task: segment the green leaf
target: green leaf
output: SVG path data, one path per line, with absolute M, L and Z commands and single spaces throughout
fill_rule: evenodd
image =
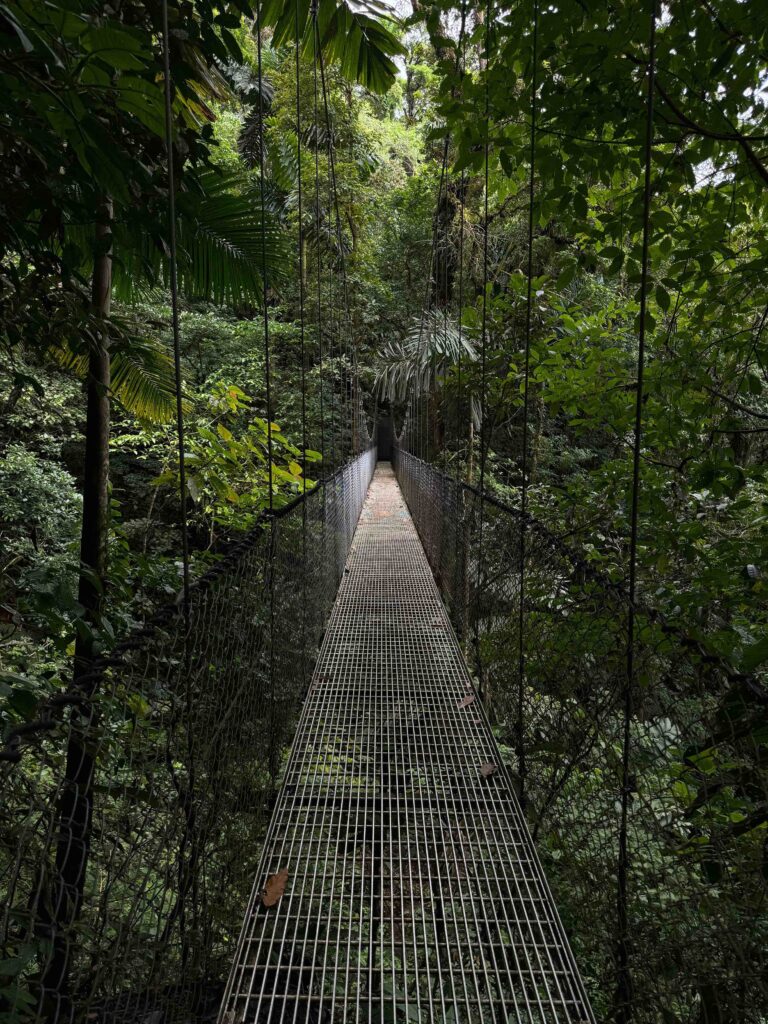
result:
M 141 36 L 133 33 L 123 27 L 118 27 L 112 21 L 90 28 L 81 36 L 81 44 L 93 55 L 112 67 L 127 70 L 141 70 L 151 62 L 152 54 L 147 49 Z
M 160 138 L 165 138 L 165 116 L 163 96 L 161 89 L 137 76 L 122 76 L 118 82 L 117 105 L 120 109 L 135 116 L 151 131 Z
M 383 18 L 392 19 L 392 11 L 375 0 L 361 0 L 352 6 L 343 0 L 320 0 L 317 16 L 317 29 L 322 51 L 332 60 L 338 61 L 343 75 L 375 92 L 384 93 L 394 84 L 397 76 L 397 66 L 392 58 L 403 54 L 407 51 L 384 23 Z M 273 46 L 291 45 L 296 37 L 298 17 L 298 30 L 305 54 L 311 54 L 313 50 L 314 32 L 309 0 L 299 0 L 296 5 L 280 0 L 266 0 L 261 11 L 262 25 L 274 27 Z
M 748 672 L 752 671 L 768 659 L 768 635 L 757 642 L 744 648 L 741 660 L 741 665 L 744 670 Z

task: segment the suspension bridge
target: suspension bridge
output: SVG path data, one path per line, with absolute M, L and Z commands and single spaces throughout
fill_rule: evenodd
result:
M 268 836 L 224 1004 L 223 1021 L 551 1021 L 586 1022 L 593 1019 L 561 925 L 503 761 L 463 659 L 422 548 L 389 463 L 379 463 L 365 504 L 314 673 Z
M 650 860 L 691 909 L 714 897 L 707 879 L 666 838 L 689 825 L 669 780 L 697 771 L 658 730 L 688 730 L 689 750 L 716 747 L 747 764 L 756 754 L 746 727 L 762 707 L 762 690 L 646 611 L 638 658 L 646 677 L 675 680 L 635 694 L 633 734 L 634 799 L 625 825 L 620 800 L 627 608 L 624 590 L 601 577 L 542 525 L 409 452 L 408 428 L 382 463 L 362 421 L 363 450 L 305 495 L 273 511 L 190 588 L 189 603 L 167 606 L 94 666 L 90 698 L 80 691 L 48 704 L 30 730 L 12 735 L 6 748 L 6 811 L 17 825 L 16 859 L 4 862 L 6 934 L 38 942 L 42 964 L 34 1021 L 250 1024 L 261 1022 L 509 1021 L 578 1024 L 604 1019 L 654 1020 L 665 978 L 645 936 L 689 926 L 678 905 L 650 904 L 641 883 Z M 742 897 L 737 930 L 721 929 L 723 965 L 755 957 L 754 983 L 760 985 L 759 946 L 734 949 L 729 943 L 759 918 L 759 905 Z M 709 833 L 721 865 L 742 865 L 734 829 Z M 616 885 L 624 841 L 639 868 L 627 893 Z M 92 757 L 87 789 L 69 783 L 72 755 Z M 526 605 L 522 638 L 517 555 L 526 536 Z M 624 913 L 636 942 L 625 963 L 616 954 Z M 713 710 L 690 731 L 686 702 L 692 696 Z M 736 896 L 726 873 L 716 890 L 723 907 Z M 521 641 L 527 654 L 526 679 L 514 681 Z M 501 733 L 490 725 L 486 708 L 516 727 Z M 731 701 L 730 728 L 716 717 L 721 701 Z M 576 960 L 589 967 L 585 988 Z
M 629 587 L 617 583 L 530 514 L 527 506 L 536 93 L 532 97 L 522 468 L 519 504 L 511 505 L 488 487 L 487 338 L 488 141 L 485 145 L 485 225 L 479 365 L 479 473 L 446 473 L 445 445 L 430 433 L 430 395 L 415 388 L 390 461 L 376 462 L 375 432 L 363 414 L 354 348 L 348 329 L 347 289 L 322 58 L 314 31 L 314 131 L 325 111 L 332 195 L 325 233 L 337 241 L 338 260 L 326 273 L 343 309 L 327 309 L 321 285 L 319 202 L 316 206 L 317 298 L 311 325 L 301 287 L 302 449 L 307 450 L 305 318 L 319 348 L 321 480 L 281 506 L 274 502 L 270 447 L 269 505 L 251 532 L 227 545 L 204 575 L 190 583 L 185 551 L 185 591 L 89 666 L 87 674 L 41 703 L 35 719 L 10 732 L 3 751 L 4 819 L 2 933 L 28 973 L 25 986 L 0 990 L 0 1008 L 24 1020 L 57 1024 L 446 1023 L 590 1024 L 595 1020 L 732 1024 L 768 990 L 764 959 L 764 854 L 751 833 L 768 800 L 757 724 L 768 703 L 764 689 L 638 600 L 635 587 L 653 88 L 650 56 L 644 228 Z M 732 772 L 716 785 L 741 785 L 752 808 L 745 825 L 704 812 L 694 798 L 714 762 Z M 273 421 L 267 288 L 263 291 L 267 422 Z M 325 376 L 334 345 L 348 372 L 334 382 Z M 716 976 L 702 978 L 696 944 L 706 943 Z M 185 520 L 183 412 L 179 396 L 181 504 Z M 303 283 L 302 184 L 299 178 L 299 280 Z M 434 305 L 435 238 L 424 306 Z M 713 991 L 730 1016 L 708 1016 Z M 685 1018 L 680 976 L 695 996 Z M 173 290 L 174 330 L 178 371 L 178 302 Z M 447 174 L 446 140 L 438 206 Z M 664 951 L 675 949 L 674 978 Z

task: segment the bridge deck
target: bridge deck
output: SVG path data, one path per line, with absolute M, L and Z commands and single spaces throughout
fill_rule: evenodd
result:
M 223 1022 L 382 1022 L 588 1022 L 593 1020 L 574 963 L 506 773 L 499 769 L 500 755 L 475 694 L 419 539 L 388 463 L 379 465 L 369 492 L 319 658 L 267 840 L 259 879 L 247 914 L 222 1013 Z M 267 877 L 287 868 L 286 890 L 271 908 L 261 897 Z

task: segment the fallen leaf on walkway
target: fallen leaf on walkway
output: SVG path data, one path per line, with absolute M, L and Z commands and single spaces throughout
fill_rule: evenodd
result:
M 490 777 L 496 774 L 497 770 L 497 764 L 490 762 L 481 765 L 480 770 L 481 774 L 486 778 Z
M 281 869 L 275 874 L 268 876 L 265 886 L 262 892 L 262 904 L 266 907 L 271 907 L 277 904 L 284 893 L 289 875 L 288 869 Z
M 474 702 L 475 698 L 475 693 L 470 693 L 461 700 L 459 704 L 459 708 L 464 708 L 470 705 Z

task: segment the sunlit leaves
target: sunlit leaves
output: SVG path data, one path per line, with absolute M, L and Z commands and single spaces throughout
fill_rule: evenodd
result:
M 318 460 L 318 453 L 311 451 L 303 453 L 284 435 L 279 425 L 253 413 L 251 398 L 235 385 L 217 384 L 209 398 L 213 419 L 193 418 L 188 425 L 186 458 L 187 484 L 193 503 L 193 514 L 205 521 L 209 529 L 244 530 L 250 528 L 268 506 L 278 507 L 312 486 L 314 482 L 303 475 L 303 463 L 310 465 Z M 158 478 L 157 484 L 178 486 L 178 475 L 170 468 Z
M 343 0 L 320 0 L 317 17 L 317 38 L 328 59 L 339 61 L 342 73 L 349 79 L 358 82 L 374 92 L 385 93 L 395 81 L 398 70 L 393 58 L 404 53 L 405 49 L 384 21 L 393 15 L 390 9 L 374 0 L 369 0 L 353 5 Z M 282 0 L 266 0 L 261 11 L 262 24 L 274 27 L 274 46 L 293 43 L 298 33 L 305 54 L 313 55 L 315 35 L 309 0 L 301 0 L 296 4 Z

